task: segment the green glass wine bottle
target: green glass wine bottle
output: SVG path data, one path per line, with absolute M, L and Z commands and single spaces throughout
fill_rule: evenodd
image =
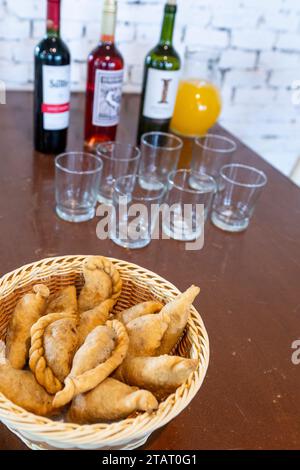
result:
M 176 0 L 168 0 L 165 6 L 164 18 L 162 28 L 160 40 L 157 46 L 148 53 L 145 60 L 145 64 L 142 95 L 137 139 L 139 144 L 142 134 L 148 132 L 155 131 L 168 132 L 171 118 L 174 110 L 179 78 L 181 63 L 179 55 L 174 48 L 172 43 L 175 20 L 177 9 Z

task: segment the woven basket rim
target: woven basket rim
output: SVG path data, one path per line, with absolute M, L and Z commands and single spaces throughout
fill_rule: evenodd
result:
M 172 394 L 159 404 L 159 409 L 150 414 L 141 412 L 135 417 L 128 418 L 112 423 L 100 423 L 83 425 L 61 421 L 56 421 L 52 419 L 34 414 L 15 404 L 0 393 L 0 419 L 10 427 L 15 427 L 19 432 L 26 431 L 35 434 L 35 441 L 52 440 L 43 434 L 49 432 L 53 438 L 58 439 L 60 433 L 71 432 L 69 433 L 88 431 L 95 443 L 97 434 L 107 431 L 111 434 L 116 427 L 116 435 L 109 436 L 108 441 L 114 445 L 124 441 L 124 431 L 128 433 L 129 428 L 133 429 L 129 440 L 137 439 L 146 434 L 150 434 L 160 427 L 166 424 L 188 405 L 200 388 L 205 377 L 209 361 L 209 338 L 203 321 L 196 309 L 192 306 L 188 325 L 191 329 L 198 327 L 201 335 L 198 339 L 201 344 L 201 355 L 203 362 L 199 363 L 197 369 L 190 377 L 186 383 L 182 385 Z M 38 272 L 39 265 L 54 265 L 58 267 L 65 263 L 70 263 L 74 260 L 80 262 L 95 255 L 65 255 L 67 256 L 48 257 L 41 260 L 26 264 L 1 276 L 0 281 L 0 299 L 3 298 L 2 288 L 6 281 L 15 289 L 17 288 L 23 273 L 35 271 L 35 275 L 42 274 L 43 268 Z M 122 277 L 122 271 L 119 264 L 129 265 L 133 272 L 140 271 L 145 275 L 163 284 L 163 288 L 167 288 L 169 293 L 176 295 L 182 292 L 177 287 L 153 271 L 131 262 L 111 257 L 105 257 L 116 265 Z M 164 408 L 164 416 L 156 421 L 157 413 Z M 35 432 L 34 428 L 43 426 L 43 433 Z M 5 410 L 5 403 L 10 405 L 10 411 Z M 62 439 L 62 443 L 73 442 L 66 439 Z M 185 403 L 181 407 L 181 401 L 185 398 Z M 122 425 L 121 431 L 117 429 Z M 197 373 L 199 377 L 195 378 Z

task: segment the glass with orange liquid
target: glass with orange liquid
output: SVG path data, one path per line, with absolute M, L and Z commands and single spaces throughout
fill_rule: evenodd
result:
M 185 62 L 183 71 L 183 75 L 179 84 L 174 112 L 170 127 L 172 132 L 184 138 L 184 145 L 179 164 L 179 168 L 188 168 L 191 160 L 191 156 L 192 142 L 193 138 L 205 135 L 210 128 L 216 123 L 222 108 L 222 101 L 219 89 L 220 79 L 218 68 L 218 64 L 220 57 L 219 51 L 199 48 L 192 49 L 187 48 L 185 55 Z

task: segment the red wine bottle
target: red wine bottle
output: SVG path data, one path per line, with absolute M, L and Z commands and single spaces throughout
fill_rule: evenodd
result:
M 93 148 L 99 143 L 107 141 L 114 141 L 119 121 L 123 79 L 124 61 L 114 42 L 116 25 L 117 3 L 115 0 L 104 0 L 102 23 L 102 32 L 100 41 L 98 45 L 90 54 L 88 58 L 88 65 L 85 120 L 85 142 L 86 146 Z
M 52 154 L 56 154 L 64 151 L 67 143 L 67 134 L 69 122 L 70 94 L 70 54 L 68 48 L 60 37 L 60 0 L 47 0 L 47 32 L 45 37 L 37 46 L 35 50 L 35 72 L 34 95 L 34 136 L 35 150 L 43 153 Z

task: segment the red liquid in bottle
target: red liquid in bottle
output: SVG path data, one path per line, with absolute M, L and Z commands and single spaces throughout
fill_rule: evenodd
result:
M 124 62 L 120 53 L 117 49 L 114 43 L 114 39 L 116 14 L 116 2 L 112 1 L 106 0 L 104 4 L 102 30 L 102 34 L 100 43 L 91 53 L 88 58 L 88 70 L 86 100 L 85 127 L 85 144 L 89 147 L 93 148 L 99 143 L 109 141 L 114 141 L 119 121 L 120 109 L 122 90 Z

